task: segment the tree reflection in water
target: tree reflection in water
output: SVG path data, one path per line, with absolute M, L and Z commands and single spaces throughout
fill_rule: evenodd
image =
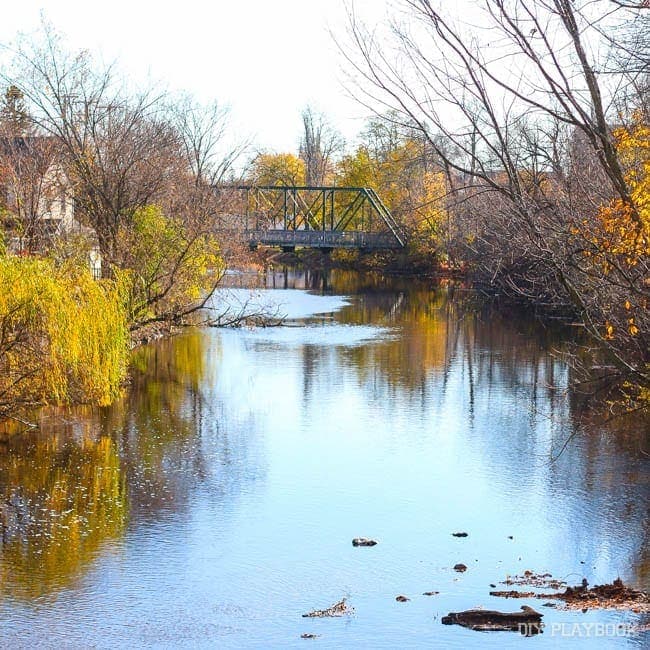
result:
M 128 503 L 126 483 L 115 441 L 99 432 L 93 419 L 86 422 L 53 427 L 43 424 L 42 433 L 12 440 L 0 453 L 0 525 L 2 529 L 2 545 L 0 549 L 0 596 L 29 600 L 43 596 L 64 586 L 75 579 L 100 551 L 105 541 L 118 539 L 124 533 L 128 519 Z
M 200 480 L 204 473 L 200 447 L 195 441 L 201 430 L 202 406 L 199 387 L 204 386 L 206 367 L 203 332 L 193 333 L 138 350 L 133 357 L 132 383 L 124 399 L 110 407 L 101 409 L 77 408 L 66 411 L 51 409 L 40 413 L 40 431 L 24 435 L 13 435 L 0 446 L 0 524 L 2 535 L 0 550 L 0 596 L 29 600 L 51 593 L 77 580 L 106 545 L 119 539 L 125 534 L 131 517 L 156 517 L 159 511 L 177 506 L 187 492 L 188 478 Z

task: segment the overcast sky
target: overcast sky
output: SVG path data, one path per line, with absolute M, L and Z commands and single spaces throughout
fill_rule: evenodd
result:
M 327 114 L 349 141 L 360 130 L 366 111 L 346 95 L 341 86 L 341 59 L 328 31 L 342 35 L 345 30 L 345 0 L 184 0 L 177 2 L 142 0 L 112 0 L 108 2 L 92 2 L 76 0 L 18 0 L 3 7 L 0 25 L 0 42 L 7 44 L 20 32 L 30 32 L 38 28 L 42 10 L 57 30 L 65 34 L 72 48 L 87 48 L 109 61 L 117 59 L 124 72 L 138 80 L 154 79 L 173 90 L 185 89 L 203 100 L 215 98 L 230 105 L 237 128 L 243 136 L 252 136 L 257 147 L 281 151 L 296 150 L 300 136 L 300 113 L 308 103 Z M 385 17 L 387 0 L 355 0 L 355 8 L 372 22 Z

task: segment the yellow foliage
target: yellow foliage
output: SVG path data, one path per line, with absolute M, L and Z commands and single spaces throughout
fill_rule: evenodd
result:
M 166 216 L 158 206 L 152 205 L 140 209 L 135 214 L 129 229 L 120 233 L 119 244 L 124 252 L 125 268 L 118 273 L 130 323 L 139 323 L 160 314 L 167 314 L 171 320 L 176 314 L 182 314 L 202 297 L 220 275 L 223 265 L 216 238 L 205 233 L 191 233 L 187 225 L 180 220 Z
M 306 174 L 304 161 L 291 153 L 282 153 L 280 154 L 261 154 L 255 159 L 252 172 L 252 181 L 258 185 L 279 186 L 300 186 L 305 184 L 305 180 Z
M 650 127 L 642 123 L 638 122 L 627 128 L 618 128 L 614 133 L 617 145 L 617 153 L 625 170 L 625 179 L 630 191 L 631 205 L 617 199 L 602 207 L 599 215 L 604 234 L 594 242 L 605 253 L 621 256 L 629 266 L 635 266 L 641 257 L 650 255 Z
M 126 486 L 116 443 L 108 436 L 94 437 L 89 425 L 76 426 L 76 440 L 72 442 L 60 433 L 47 431 L 25 445 L 0 456 L 0 498 L 9 503 L 13 495 L 21 493 L 22 520 L 18 526 L 11 508 L 0 509 L 0 524 L 5 532 L 2 550 L 4 562 L 0 564 L 0 582 L 6 594 L 19 599 L 31 599 L 42 596 L 63 587 L 80 576 L 107 540 L 119 538 L 123 534 L 128 518 Z M 5 575 L 2 570 L 9 567 Z
M 395 218 L 408 230 L 415 234 L 411 239 L 418 247 L 417 253 L 432 254 L 439 243 L 441 232 L 447 216 L 445 204 L 446 182 L 444 175 L 439 169 L 427 167 L 423 158 L 422 144 L 410 139 L 405 139 L 380 158 L 372 155 L 367 147 L 361 145 L 353 155 L 343 158 L 339 165 L 337 179 L 337 185 L 364 187 L 370 187 L 376 190 Z
M 96 282 L 92 277 L 88 268 L 73 266 L 57 266 L 52 260 L 6 256 L 0 258 L 0 323 L 3 329 L 0 344 L 0 412 L 18 404 L 59 404 L 76 402 L 106 405 L 118 395 L 126 373 L 129 349 L 129 338 L 126 317 L 115 283 L 108 281 Z

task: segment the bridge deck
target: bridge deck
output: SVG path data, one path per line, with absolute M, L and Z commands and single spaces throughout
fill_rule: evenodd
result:
M 396 239 L 392 233 L 372 233 L 361 231 L 286 230 L 277 229 L 248 231 L 249 243 L 253 248 L 259 245 L 287 247 L 336 248 L 351 248 L 373 250 L 401 248 L 401 244 Z

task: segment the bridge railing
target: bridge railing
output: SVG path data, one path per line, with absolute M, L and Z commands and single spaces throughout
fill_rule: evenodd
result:
M 373 249 L 386 249 L 395 248 L 395 239 L 392 233 L 371 233 L 359 231 L 329 231 L 307 230 L 290 230 L 270 229 L 249 231 L 249 244 L 253 247 L 260 245 L 289 247 L 298 246 L 306 246 L 316 248 L 350 248 Z

